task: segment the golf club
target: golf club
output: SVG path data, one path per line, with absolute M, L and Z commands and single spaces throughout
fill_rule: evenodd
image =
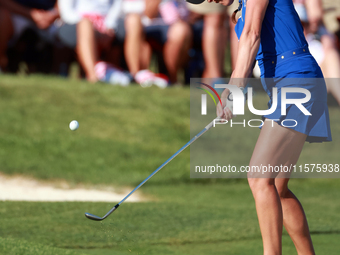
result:
M 89 219 L 97 221 L 101 221 L 108 217 L 111 213 L 117 209 L 120 205 L 121 204 L 138 189 L 151 178 L 166 165 L 179 154 L 194 142 L 206 132 L 214 126 L 214 122 L 220 118 L 216 118 L 218 119 L 215 119 L 211 122 L 200 132 L 181 148 L 159 167 L 152 173 L 134 189 L 125 197 L 108 212 L 102 217 L 97 216 L 89 213 L 85 213 L 85 216 Z

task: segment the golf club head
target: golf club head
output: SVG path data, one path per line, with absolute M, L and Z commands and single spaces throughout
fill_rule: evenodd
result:
M 206 0 L 185 0 L 188 2 L 194 4 L 200 4 L 204 2 Z
M 119 204 L 116 204 L 107 214 L 102 217 L 97 216 L 89 213 L 85 213 L 85 216 L 89 219 L 96 221 L 101 221 L 108 217 L 109 215 L 119 207 Z
M 85 216 L 89 219 L 97 221 L 100 221 L 104 219 L 100 217 L 89 213 L 85 213 Z

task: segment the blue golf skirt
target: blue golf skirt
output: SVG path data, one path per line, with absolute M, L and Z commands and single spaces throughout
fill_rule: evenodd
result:
M 274 121 L 281 125 L 302 133 L 307 135 L 306 141 L 311 142 L 323 142 L 332 140 L 330 126 L 329 115 L 327 103 L 327 91 L 325 81 L 320 68 L 315 60 L 309 52 L 308 47 L 305 47 L 286 52 L 274 58 L 262 59 L 258 61 L 261 71 L 261 77 L 262 85 L 270 98 L 268 105 L 270 109 L 272 105 L 272 88 L 276 87 L 278 91 L 278 95 L 277 99 L 278 103 L 276 110 L 271 114 L 263 116 L 263 117 Z M 281 115 L 281 89 L 287 87 L 307 89 L 311 94 L 311 99 L 306 103 L 302 104 L 312 115 L 306 115 L 294 104 L 286 104 L 286 115 Z M 305 95 L 301 93 L 286 93 L 286 99 L 297 99 L 305 98 Z

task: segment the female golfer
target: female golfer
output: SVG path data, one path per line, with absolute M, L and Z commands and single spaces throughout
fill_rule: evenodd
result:
M 246 82 L 245 78 L 249 78 L 256 58 L 261 69 L 261 77 L 270 79 L 262 79 L 263 87 L 270 97 L 274 86 L 278 89 L 278 108 L 274 113 L 263 117 L 272 121 L 265 121 L 260 134 L 250 161 L 250 167 L 263 165 L 280 166 L 288 166 L 296 164 L 305 141 L 316 142 L 331 141 L 331 136 L 327 104 L 327 92 L 320 68 L 309 52 L 300 21 L 291 0 L 240 0 L 240 9 L 242 4 L 242 12 L 235 29 L 239 39 L 239 44 L 236 65 L 230 80 L 230 84 L 244 87 Z M 282 231 L 284 225 L 294 243 L 299 255 L 315 254 L 305 214 L 299 201 L 287 187 L 289 179 L 280 173 L 266 178 L 253 178 L 258 176 L 248 175 L 248 181 L 254 197 L 263 243 L 264 255 L 278 255 L 282 253 Z M 286 115 L 281 116 L 281 89 L 286 86 L 304 88 L 309 90 L 311 94 L 311 100 L 303 105 L 312 115 L 305 115 L 294 105 L 287 105 Z M 229 120 L 232 116 L 231 110 L 218 104 L 217 115 Z M 298 123 L 297 127 L 287 128 L 279 124 L 286 119 L 295 119 Z M 208 0 L 208 2 L 219 2 L 225 5 L 231 4 L 234 0 Z M 226 90 L 222 93 L 222 103 L 226 101 L 230 91 Z M 299 97 L 294 92 L 292 97 Z

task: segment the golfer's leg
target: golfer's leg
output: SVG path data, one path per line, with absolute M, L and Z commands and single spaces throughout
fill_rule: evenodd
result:
M 288 188 L 288 183 L 289 179 L 275 179 L 275 184 L 279 194 L 281 201 L 283 213 L 283 223 L 288 233 L 293 241 L 297 251 L 299 255 L 314 255 L 315 253 L 313 247 L 312 241 L 310 236 L 309 229 L 306 217 L 302 206 L 299 201 L 296 197 Z M 295 164 L 297 160 L 292 163 Z
M 281 255 L 282 244 L 281 240 L 282 236 L 282 212 L 281 203 L 276 189 L 274 183 L 274 179 L 265 178 L 261 179 L 248 179 L 250 187 L 252 191 L 255 201 L 256 209 L 258 217 L 261 232 L 262 236 L 264 253 L 266 255 Z
M 272 255 L 281 254 L 282 246 L 282 240 L 283 216 L 280 198 L 276 188 L 274 178 L 277 175 L 260 175 L 250 173 L 248 176 L 248 181 L 254 197 L 257 211 L 260 228 L 263 240 L 264 252 L 265 255 Z M 257 166 L 279 166 L 284 165 L 288 162 L 290 158 L 296 155 L 296 153 L 300 154 L 301 150 L 306 138 L 306 135 L 287 128 L 285 128 L 272 121 L 266 121 L 262 129 L 254 150 L 250 163 L 250 168 Z

